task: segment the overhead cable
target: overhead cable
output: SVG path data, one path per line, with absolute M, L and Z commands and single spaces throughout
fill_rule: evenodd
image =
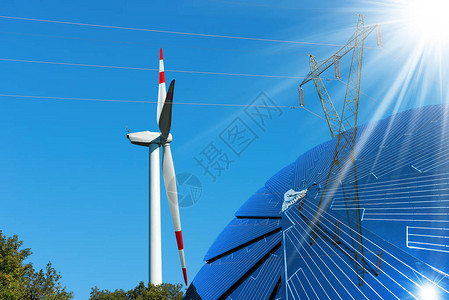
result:
M 47 61 L 33 60 L 15 59 L 9 58 L 0 58 L 0 61 L 18 62 L 25 63 L 49 64 L 54 65 L 80 66 L 83 67 L 108 68 L 113 69 L 140 70 L 145 71 L 159 71 L 159 69 L 155 68 L 134 67 L 122 66 L 107 65 L 87 64 L 80 63 L 60 62 Z M 249 77 L 279 78 L 290 79 L 304 79 L 305 77 L 278 75 L 257 74 L 239 73 L 213 72 L 205 71 L 183 70 L 179 70 L 167 69 L 166 72 L 186 73 L 190 73 L 210 75 L 240 76 Z M 336 80 L 334 79 L 323 79 L 326 80 Z
M 1 34 L 17 35 L 38 37 L 51 38 L 71 40 L 82 41 L 88 41 L 99 42 L 114 43 L 136 45 L 150 46 L 165 47 L 184 48 L 191 49 L 210 50 L 219 51 L 236 52 L 251 53 L 274 54 L 279 55 L 280 53 L 283 55 L 293 55 L 297 56 L 297 53 L 289 53 L 282 51 L 251 50 L 244 49 L 218 48 L 214 47 L 192 46 L 171 44 L 159 43 L 138 42 L 132 41 L 114 40 L 108 39 L 88 38 L 68 36 L 56 35 L 42 34 L 26 33 L 22 32 L 0 31 Z
M 62 97 L 52 96 L 20 95 L 22 94 L 0 94 L 0 97 L 2 97 L 32 99 L 63 100 L 84 101 L 104 102 L 127 103 L 155 104 L 159 102 L 156 101 L 133 100 L 119 99 L 110 99 L 88 98 Z M 243 104 L 221 103 L 188 102 L 173 102 L 174 105 L 215 106 L 226 107 L 247 107 L 270 108 L 283 108 L 294 109 L 301 108 L 310 113 L 324 120 L 324 118 L 310 110 L 303 107 L 293 106 L 279 105 L 265 105 Z
M 27 21 L 41 22 L 81 26 L 103 28 L 114 29 L 129 30 L 146 32 L 150 32 L 172 34 L 195 36 L 206 37 L 245 40 L 269 42 L 281 43 L 302 44 L 324 46 L 328 46 L 339 47 L 344 46 L 340 44 L 314 42 L 300 41 L 285 40 L 262 38 L 248 37 L 238 36 L 222 35 L 201 33 L 197 33 L 174 31 L 154 29 L 132 27 L 109 25 L 76 22 L 42 19 L 21 17 L 11 16 L 1 16 L 0 14 L 0 18 Z

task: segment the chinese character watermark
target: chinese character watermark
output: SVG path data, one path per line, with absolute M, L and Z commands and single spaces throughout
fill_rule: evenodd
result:
M 274 102 L 264 93 L 262 91 L 244 110 L 245 114 L 249 116 L 252 120 L 261 130 L 266 131 L 265 127 L 268 121 L 273 119 L 282 115 L 282 111 L 280 107 Z
M 249 104 L 243 110 L 240 115 L 235 118 L 219 133 L 217 137 L 208 143 L 194 158 L 196 166 L 201 169 L 204 176 L 209 177 L 212 182 L 216 182 L 217 178 L 223 175 L 225 171 L 229 170 L 231 165 L 259 138 L 259 134 L 265 132 L 267 124 L 272 120 L 282 115 L 282 109 L 271 99 L 266 94 L 262 92 Z
M 236 117 L 219 135 L 219 137 L 223 142 L 226 145 L 237 155 L 240 156 L 258 137 L 256 133 L 239 117 Z
M 215 182 L 217 177 L 221 176 L 223 171 L 229 169 L 230 164 L 235 161 L 230 159 L 227 153 L 223 150 L 215 146 L 214 142 L 210 142 L 199 154 L 199 157 L 194 157 L 197 166 L 201 167 L 203 170 L 203 175 L 207 175 L 211 177 L 212 181 Z
M 198 177 L 193 174 L 184 172 L 182 173 L 176 174 L 176 187 L 178 198 L 178 203 L 179 207 L 189 207 L 195 205 L 199 200 L 201 196 L 202 192 L 202 186 L 201 182 Z

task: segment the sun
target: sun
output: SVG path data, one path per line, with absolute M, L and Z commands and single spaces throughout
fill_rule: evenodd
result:
M 437 293 L 434 285 L 426 285 L 421 287 L 420 295 L 420 299 L 425 300 L 434 300 L 438 299 Z
M 449 43 L 449 19 L 448 15 L 449 9 L 449 0 L 407 0 L 405 1 L 401 1 L 403 6 L 403 14 L 402 18 L 409 30 L 411 34 L 418 38 L 423 42 L 444 44 L 442 43 Z
M 368 22 L 379 24 L 382 32 L 383 46 L 374 59 L 365 60 L 365 65 L 378 67 L 378 63 L 382 63 L 382 71 L 370 80 L 385 89 L 380 96 L 383 105 L 377 107 L 374 113 L 375 119 L 388 114 L 385 107 L 389 107 L 395 112 L 414 107 L 440 103 L 449 104 L 448 79 L 449 75 L 449 0 L 361 0 L 364 13 L 367 17 Z M 449 116 L 446 121 L 449 123 Z

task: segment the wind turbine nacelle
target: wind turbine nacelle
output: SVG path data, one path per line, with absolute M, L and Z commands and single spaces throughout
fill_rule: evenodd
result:
M 127 134 L 127 137 L 133 145 L 134 144 L 148 147 L 151 143 L 161 144 L 161 134 L 162 133 L 158 132 L 142 131 L 144 132 L 139 132 L 131 133 Z M 171 142 L 172 140 L 172 136 L 170 133 L 166 141 L 167 142 Z

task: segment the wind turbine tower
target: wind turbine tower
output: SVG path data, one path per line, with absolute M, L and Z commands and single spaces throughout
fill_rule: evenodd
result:
M 175 172 L 170 145 L 173 136 L 170 133 L 172 113 L 172 103 L 175 80 L 171 83 L 167 94 L 166 89 L 162 49 L 160 49 L 159 76 L 159 85 L 157 111 L 157 121 L 160 132 L 155 132 L 145 131 L 126 134 L 131 143 L 149 148 L 149 282 L 156 285 L 162 283 L 162 263 L 161 240 L 161 221 L 160 198 L 160 160 L 159 147 L 163 147 L 162 170 L 167 197 L 174 227 L 181 263 L 184 281 L 187 286 L 187 276 L 180 220 Z

